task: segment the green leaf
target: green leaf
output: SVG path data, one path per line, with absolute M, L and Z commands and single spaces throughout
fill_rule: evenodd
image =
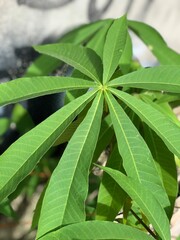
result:
M 83 121 L 79 126 L 69 142 L 59 163 L 53 173 L 47 188 L 44 198 L 40 217 L 39 221 L 38 238 L 58 227 L 68 224 L 79 222 L 85 220 L 85 206 L 84 206 L 88 191 L 88 177 L 89 169 L 95 148 L 98 138 L 101 122 L 103 106 L 103 96 L 100 92 L 96 97 L 91 107 Z
M 10 218 L 15 218 L 17 217 L 15 212 L 12 207 L 10 202 L 9 199 L 5 199 L 0 205 L 0 213 L 2 217 L 2 214 L 7 217 Z M 3 226 L 2 227 L 3 229 Z
M 82 95 L 86 92 L 86 89 L 76 89 L 78 90 L 74 90 L 66 91 L 64 102 L 66 104 L 73 100 Z M 71 77 L 76 78 L 78 78 L 86 80 L 92 80 L 90 79 L 85 75 L 76 69 L 74 69 L 71 75 Z
M 77 120 L 73 121 L 70 125 L 62 134 L 57 140 L 54 144 L 54 146 L 59 145 L 63 143 L 68 142 L 76 130 L 77 128 L 81 123 L 84 117 L 85 116 L 78 116 Z
M 13 103 L 27 99 L 33 98 L 39 96 L 60 92 L 70 89 L 78 89 L 94 87 L 96 86 L 96 84 L 91 82 L 92 81 L 85 81 L 85 80 L 68 77 L 34 77 L 30 78 L 21 78 L 5 83 L 0 84 L 0 106 L 10 104 L 8 103 Z
M 131 64 L 133 52 L 132 51 L 132 42 L 129 32 L 127 35 L 126 44 L 124 50 L 120 59 L 119 66 L 120 64 L 120 68 L 123 73 L 123 74 L 127 74 L 129 72 Z
M 124 225 L 111 222 L 99 221 L 87 221 L 85 222 L 77 223 L 70 225 L 66 226 L 61 229 L 51 233 L 43 237 L 42 240 L 74 240 L 98 240 L 102 239 L 103 240 L 112 240 L 110 239 L 122 240 L 126 239 L 127 240 L 152 240 L 152 238 L 145 233 L 137 229 Z
M 22 135 L 33 128 L 34 126 L 34 124 L 30 115 L 25 107 L 20 104 L 16 103 L 14 107 L 11 116 L 11 120 L 16 126 L 16 130 L 18 130 L 21 135 Z
M 177 196 L 178 190 L 177 175 L 177 171 L 174 156 L 168 149 L 162 140 L 148 127 L 144 125 L 144 136 L 145 140 L 148 145 L 155 160 L 158 166 L 160 176 L 161 176 L 168 196 L 171 204 L 166 210 L 166 211 L 168 215 L 169 219 L 171 219 L 173 212 L 174 208 L 174 204 Z
M 54 143 L 57 139 L 73 120 L 82 110 L 87 104 L 94 96 L 96 91 L 91 91 L 62 108 L 56 112 L 44 121 L 27 133 L 25 134 L 10 146 L 0 157 L 0 202 L 16 189 L 17 185 L 32 171 L 38 162 L 42 157 Z
M 98 54 L 101 59 L 103 58 L 104 42 L 105 44 L 106 37 L 108 30 L 112 24 L 113 22 L 113 20 L 109 19 L 107 21 L 106 19 L 106 24 L 94 35 L 92 39 L 90 39 L 89 43 L 88 41 L 87 47 L 92 49 Z
M 136 181 L 140 183 L 145 185 L 149 190 L 153 192 L 156 197 L 163 207 L 169 206 L 169 201 L 163 186 L 162 181 L 160 177 L 150 151 L 142 137 L 129 118 L 121 107 L 111 94 L 106 92 L 106 98 L 109 108 L 111 117 L 117 140 L 118 146 L 119 151 L 123 159 L 123 166 L 128 176 L 132 178 Z
M 143 212 L 156 231 L 162 239 L 163 240 L 170 240 L 170 232 L 169 223 L 168 219 L 164 210 L 155 197 L 147 186 L 140 183 L 131 178 L 126 176 L 120 172 L 116 170 L 105 167 L 99 167 L 101 168 L 112 177 L 127 194 L 133 199 Z
M 104 172 L 103 175 L 102 181 L 100 185 L 98 196 L 98 199 L 96 211 L 96 219 L 99 220 L 110 221 L 114 221 L 115 218 L 122 207 L 127 196 L 127 195 L 122 189 L 108 174 Z M 118 149 L 116 144 L 107 162 L 106 166 L 109 167 L 116 169 L 120 171 L 123 171 L 122 160 L 121 156 L 119 154 Z
M 42 191 L 37 203 L 35 208 L 32 221 L 31 228 L 32 229 L 36 229 L 38 226 L 39 219 L 41 211 L 43 199 L 45 194 L 46 188 L 47 190 L 48 183 L 48 181 L 44 187 L 43 191 Z
M 87 90 L 85 89 L 77 89 L 79 90 L 74 90 L 66 91 L 64 102 L 65 105 L 70 102 L 77 98 L 78 97 L 79 97 L 84 94 L 85 94 Z
M 107 34 L 105 43 L 104 47 L 103 56 L 103 68 L 104 66 L 103 73 L 103 83 L 104 83 L 108 82 L 116 69 L 118 65 L 126 44 L 127 32 L 127 23 L 126 16 L 124 16 L 120 18 L 115 20 L 109 29 L 108 33 Z
M 128 21 L 128 27 L 133 31 L 134 31 L 137 36 L 146 44 L 149 49 L 157 58 L 161 64 L 165 65 L 165 64 L 169 65 L 173 64 L 178 65 L 180 65 L 180 54 L 177 53 L 167 46 L 163 38 L 162 37 L 155 29 L 148 25 L 144 23 L 135 21 Z
M 66 34 L 61 38 L 60 38 L 59 42 L 63 43 L 68 43 L 81 44 L 91 36 L 96 33 L 96 31 L 106 23 L 106 20 L 104 21 L 101 20 L 94 23 L 84 25 L 77 28 L 71 31 Z M 49 56 L 43 55 L 39 57 L 30 65 L 25 75 L 26 77 L 39 76 L 47 75 L 53 71 L 58 67 L 62 66 L 63 64 L 63 62 Z
M 78 44 L 86 42 L 89 38 L 97 33 L 101 27 L 102 27 L 110 20 L 106 19 L 104 20 L 99 20 L 95 22 L 90 23 L 81 25 L 81 26 L 74 29 L 67 33 L 59 39 L 59 42 L 70 43 Z
M 124 92 L 113 89 L 111 89 L 111 92 L 116 95 L 116 96 L 130 107 L 141 119 L 143 121 L 151 128 L 155 131 L 158 136 L 162 139 L 170 151 L 172 152 L 180 158 L 180 127 L 173 122 L 169 117 L 167 117 L 159 111 L 148 104 L 147 104 L 140 100 Z
M 127 87 L 140 88 L 144 89 L 162 91 L 176 93 L 180 93 L 180 67 L 178 66 L 159 66 L 145 69 L 141 69 L 135 72 L 133 72 L 117 78 L 109 82 L 107 85 L 113 87 L 120 87 L 118 86 Z
M 83 73 L 87 76 L 99 83 L 101 81 L 102 75 L 102 63 L 100 57 L 91 49 L 80 46 L 67 43 L 61 43 L 57 44 L 50 44 L 39 46 L 34 46 L 35 50 L 39 52 L 53 57 L 63 61 L 72 66 L 76 69 Z
M 145 94 L 139 94 L 140 99 L 141 99 L 146 103 L 150 105 L 154 108 L 161 112 L 162 113 L 167 117 L 168 117 L 175 123 L 180 126 L 180 122 L 177 117 L 175 113 L 173 112 L 172 108 L 169 104 L 168 102 L 161 102 L 161 101 L 159 102 L 158 100 L 156 101 L 151 97 Z M 165 94 L 160 93 L 163 98 L 163 96 Z
M 109 114 L 102 120 L 100 132 L 97 145 L 94 154 L 92 163 L 93 162 L 97 162 L 98 159 L 100 155 L 106 148 L 111 141 L 114 134 L 114 131 L 112 126 L 112 122 Z
M 10 121 L 9 119 L 5 117 L 1 117 L 0 120 L 0 136 L 1 136 L 9 129 Z
M 166 102 L 170 103 L 171 102 L 178 101 L 180 98 L 180 94 L 170 93 L 169 94 L 165 93 L 164 93 L 162 97 L 161 95 L 161 99 L 160 97 L 156 102 L 158 103 L 162 103 Z

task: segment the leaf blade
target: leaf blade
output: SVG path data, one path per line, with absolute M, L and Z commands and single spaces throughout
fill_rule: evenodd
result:
M 128 21 L 128 25 L 131 30 L 134 31 L 137 36 L 141 38 L 141 39 L 147 46 L 157 58 L 161 64 L 165 65 L 176 64 L 174 65 L 179 65 L 180 63 L 180 54 L 177 53 L 167 46 L 166 42 L 164 40 L 160 34 L 152 27 L 147 24 L 141 22 L 133 21 Z
M 114 94 L 121 100 L 131 108 L 148 126 L 153 129 L 156 133 L 164 142 L 170 151 L 171 151 L 180 158 L 180 137 L 179 139 L 180 134 L 180 130 L 179 126 L 174 123 L 174 122 L 159 111 L 148 104 L 147 104 L 140 100 L 126 93 L 121 91 L 121 92 L 115 89 L 111 89 L 111 92 Z
M 114 134 L 114 129 L 113 131 L 112 123 L 111 119 L 109 115 L 107 115 L 102 121 L 100 132 L 99 136 L 98 141 L 97 147 L 94 153 L 93 159 L 92 163 L 97 162 L 98 159 L 100 155 L 106 148 L 110 143 Z
M 53 238 L 57 240 L 59 239 L 66 240 L 93 240 L 107 239 L 125 240 L 123 239 L 130 240 L 151 240 L 152 238 L 145 233 L 142 232 L 136 229 L 126 225 L 118 224 L 112 222 L 98 221 L 85 221 L 87 222 L 78 223 L 74 224 L 64 227 L 61 229 L 48 235 L 43 237 L 42 240 L 47 240 Z
M 170 220 L 171 218 L 173 213 L 175 200 L 176 200 L 178 192 L 177 171 L 174 156 L 168 149 L 164 143 L 147 125 L 143 124 L 144 132 L 144 137 L 149 147 L 158 166 L 159 170 L 159 174 L 160 174 L 162 179 L 168 196 L 171 204 L 167 209 L 166 207 L 166 212 Z
M 119 65 L 121 70 L 123 73 L 124 74 L 128 73 L 130 69 L 131 66 L 130 66 L 132 59 L 133 55 L 132 57 L 133 54 L 132 49 L 132 41 L 129 33 L 128 32 L 126 42 L 124 50 L 120 59 Z
M 107 85 L 111 87 L 123 86 L 124 87 L 131 87 L 145 89 L 152 90 L 169 92 L 176 93 L 180 93 L 180 70 L 179 66 L 159 66 L 151 68 L 143 69 L 142 69 L 117 78 L 109 82 Z
M 96 220 L 107 221 L 114 221 L 115 218 L 122 207 L 127 196 L 127 195 L 117 183 L 105 172 L 104 171 L 101 183 L 99 189 L 97 205 L 96 210 Z M 122 171 L 123 171 L 122 160 L 121 156 L 120 156 L 118 151 L 117 144 L 116 144 L 107 162 L 106 166 L 111 168 L 111 167 L 117 170 Z
M 106 99 L 109 107 L 110 113 L 115 131 L 119 152 L 123 159 L 123 166 L 128 176 L 133 178 L 134 180 L 143 184 L 147 186 L 151 190 L 161 203 L 163 207 L 169 206 L 169 201 L 165 192 L 164 187 L 158 173 L 156 166 L 152 157 L 151 153 L 142 137 L 129 118 L 121 107 L 110 93 L 106 93 Z
M 108 30 L 112 24 L 113 22 L 113 20 L 112 19 L 108 19 L 107 18 L 106 23 L 95 35 L 92 39 L 88 42 L 87 47 L 93 49 L 100 57 L 102 60 L 103 54 L 104 45 L 106 38 L 106 37 Z
M 45 55 L 42 55 L 36 59 L 29 67 L 26 72 L 25 77 L 39 76 L 43 76 L 47 75 L 53 71 L 57 68 L 63 65 L 63 62 L 59 60 L 49 56 Z M 104 25 L 106 21 L 105 21 L 99 20 L 101 21 L 98 21 L 89 25 L 89 24 L 84 25 L 79 27 L 78 28 L 71 31 L 66 34 L 61 38 L 60 38 L 59 42 L 64 43 L 68 43 L 81 44 L 86 40 L 92 35 L 96 33 L 100 27 Z M 46 67 L 46 68 L 44 67 L 45 65 Z
M 85 211 L 84 207 L 85 199 L 87 195 L 88 187 L 88 183 L 87 179 L 88 177 L 89 169 L 95 148 L 99 133 L 103 107 L 103 97 L 101 93 L 99 93 L 94 100 L 91 107 L 83 121 L 79 126 L 69 142 L 69 143 L 58 165 L 54 171 L 51 178 L 44 197 L 43 202 L 41 214 L 39 221 L 38 237 L 42 236 L 48 232 L 53 230 L 58 227 L 68 224 L 83 221 L 85 220 Z
M 61 43 L 57 44 L 50 44 L 39 46 L 34 46 L 35 50 L 39 52 L 58 59 L 63 61 L 72 66 L 92 79 L 98 83 L 101 81 L 102 71 L 102 63 L 100 57 L 91 49 L 80 46 L 67 43 Z
M 75 89 L 92 88 L 96 86 L 97 85 L 91 82 L 92 81 L 87 81 L 80 79 L 68 77 L 33 77 L 31 78 L 22 78 L 18 79 L 5 83 L 0 84 L 0 106 L 6 105 L 10 103 L 16 103 L 16 102 L 45 95 L 55 93 L 62 92 L 69 89 Z
M 40 159 L 53 144 L 59 136 L 73 120 L 76 116 L 86 105 L 94 96 L 95 92 L 90 92 L 76 100 L 68 105 L 67 105 L 52 115 L 40 124 L 27 133 L 23 135 L 20 139 L 15 142 L 0 156 L 0 173 L 1 177 L 0 182 L 0 201 L 1 201 L 14 191 L 19 183 L 31 172 Z
M 145 187 L 141 184 L 126 176 L 120 172 L 116 170 L 105 167 L 99 167 L 101 168 L 111 176 L 128 194 L 139 206 L 146 216 L 157 232 L 161 237 L 161 238 L 165 240 L 170 239 L 170 235 L 169 222 L 164 210 L 157 200 L 148 188 Z
M 103 56 L 103 67 L 104 65 L 103 74 L 103 83 L 106 83 L 111 77 L 117 67 L 122 54 L 125 47 L 127 35 L 127 27 L 126 16 L 124 16 L 120 18 L 115 20 L 109 29 L 108 33 L 107 34 L 105 43 L 104 47 Z

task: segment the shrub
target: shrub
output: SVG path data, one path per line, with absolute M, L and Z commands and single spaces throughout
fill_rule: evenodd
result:
M 180 56 L 168 47 L 160 35 L 151 27 L 143 23 L 128 20 L 124 16 L 118 19 L 98 21 L 79 28 L 65 35 L 59 43 L 40 46 L 36 46 L 35 50 L 44 55 L 35 61 L 29 68 L 25 77 L 0 85 L 0 102 L 1 106 L 44 95 L 66 91 L 65 105 L 41 123 L 23 135 L 8 148 L 0 157 L 0 196 L 1 206 L 8 201 L 8 197 L 14 192 L 22 181 L 27 177 L 50 148 L 67 140 L 68 144 L 38 202 L 34 216 L 33 225 L 38 225 L 37 239 L 139 239 L 170 239 L 170 232 L 169 221 L 172 215 L 175 199 L 177 195 L 177 184 L 176 167 L 174 156 L 180 157 L 180 126 L 170 107 L 178 104 L 180 89 Z M 97 165 L 105 172 L 101 177 L 97 202 L 91 210 L 95 214 L 88 220 L 87 216 L 88 208 L 86 201 L 89 186 L 88 177 L 101 152 L 108 148 L 109 152 L 104 166 Z M 135 32 L 140 39 L 148 46 L 159 62 L 159 66 L 144 68 L 132 58 L 132 43 L 128 28 Z M 45 76 L 65 63 L 73 67 L 72 76 Z M 122 218 L 115 219 L 120 211 L 122 211 Z

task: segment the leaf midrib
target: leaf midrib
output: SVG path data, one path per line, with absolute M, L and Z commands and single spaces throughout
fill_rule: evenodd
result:
M 111 107 L 113 110 L 117 120 L 120 126 L 122 132 L 124 136 L 126 143 L 128 147 L 128 149 L 133 160 L 134 169 L 135 169 L 137 176 L 138 179 L 141 184 L 141 179 L 139 174 L 138 171 L 138 170 L 135 164 L 135 159 L 133 155 L 129 145 L 125 134 L 121 124 L 119 120 L 115 110 L 112 103 L 109 98 L 108 94 L 105 95 L 108 97 L 108 98 L 111 105 Z
M 68 182 L 71 183 L 69 187 L 67 193 L 69 194 L 66 194 L 66 198 L 64 210 L 62 215 L 63 217 L 61 221 L 62 221 L 63 224 L 65 214 L 67 210 L 67 207 L 69 203 L 69 201 L 67 201 L 69 198 L 69 196 L 71 192 L 72 184 L 74 180 L 74 177 L 78 167 L 79 161 L 78 161 L 75 168 L 74 169 L 73 174 L 70 176 L 72 176 L 71 181 Z M 79 160 L 82 153 L 82 151 L 86 142 L 87 138 L 89 135 L 90 130 L 94 121 L 94 118 L 97 112 L 97 111 L 99 104 L 98 104 L 99 102 L 100 101 L 97 102 L 96 111 L 94 111 L 94 114 L 92 118 L 91 117 L 91 122 L 88 132 L 87 130 L 86 138 L 84 140 L 84 144 L 82 144 L 82 148 L 81 146 L 79 154 L 78 157 Z M 101 96 L 100 94 L 99 98 L 99 100 Z

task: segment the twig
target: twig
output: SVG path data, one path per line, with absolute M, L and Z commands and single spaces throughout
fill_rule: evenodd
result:
M 157 239 L 157 237 L 155 233 L 143 222 L 141 218 L 139 218 L 137 214 L 131 209 L 130 212 L 131 210 L 131 212 L 139 222 L 142 226 L 143 225 L 144 228 L 156 239 Z

